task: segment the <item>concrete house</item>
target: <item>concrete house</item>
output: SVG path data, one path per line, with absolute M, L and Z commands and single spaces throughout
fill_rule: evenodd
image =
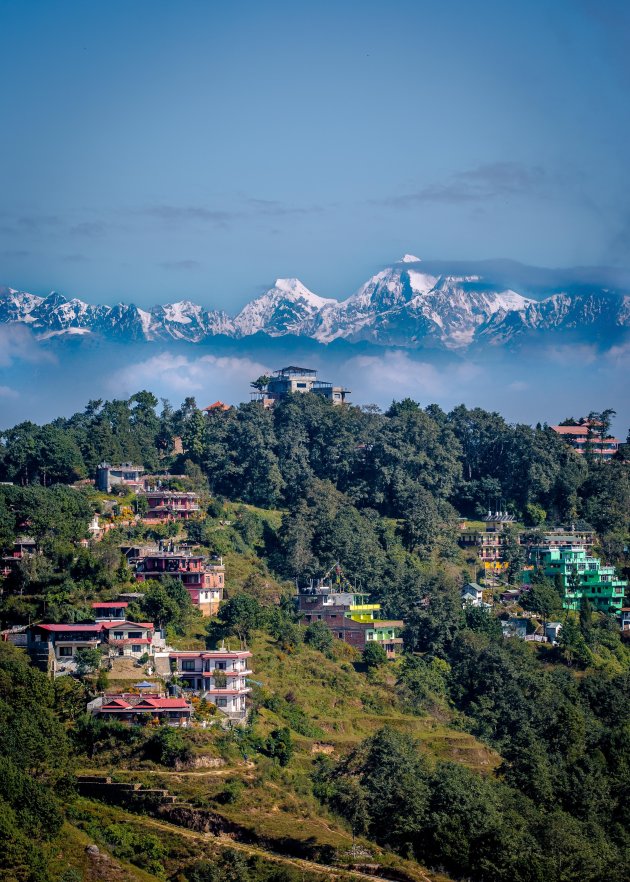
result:
M 247 681 L 252 672 L 249 662 L 253 654 L 246 650 L 233 651 L 225 649 L 218 650 L 169 652 L 169 658 L 172 672 L 176 674 L 183 688 L 194 691 L 213 704 L 225 715 L 235 721 L 244 721 L 247 714 L 247 697 L 251 690 Z
M 463 605 L 470 605 L 479 607 L 484 605 L 483 598 L 483 589 L 477 583 L 473 582 L 464 585 L 462 588 L 460 593 Z
M 151 550 L 142 550 L 139 555 L 130 558 L 130 562 L 135 568 L 136 581 L 140 583 L 148 579 L 155 579 L 166 575 L 179 579 L 190 595 L 192 603 L 206 616 L 216 615 L 223 597 L 225 570 L 222 558 L 210 559 L 205 555 L 194 553 L 186 549 L 182 549 L 171 543 L 166 550 L 159 548 Z
M 275 371 L 265 386 L 251 393 L 252 400 L 261 402 L 267 408 L 292 393 L 311 393 L 320 395 L 335 404 L 339 405 L 344 403 L 351 390 L 341 386 L 335 386 L 330 382 L 317 379 L 317 370 L 296 366 L 289 366 Z
M 380 610 L 380 604 L 369 604 L 369 594 L 356 591 L 338 570 L 333 579 L 323 579 L 299 591 L 295 599 L 297 610 L 305 624 L 317 621 L 321 621 L 329 627 L 335 637 L 362 651 L 371 642 L 379 643 L 384 649 L 388 658 L 394 658 L 402 649 L 402 639 L 399 632 L 404 628 L 404 621 L 378 619 L 377 614 Z

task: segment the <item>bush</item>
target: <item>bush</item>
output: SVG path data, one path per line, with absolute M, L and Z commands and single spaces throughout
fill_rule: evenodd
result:
M 331 630 L 324 622 L 316 621 L 308 625 L 305 630 L 304 637 L 304 642 L 313 648 L 324 653 L 328 653 L 332 647 L 334 640 Z
M 147 757 L 163 765 L 172 767 L 179 762 L 187 762 L 190 758 L 191 752 L 181 732 L 174 728 L 164 725 L 157 730 L 146 743 L 145 750 Z
M 369 643 L 363 651 L 362 658 L 368 669 L 376 668 L 383 665 L 387 662 L 387 657 L 385 649 L 378 643 Z

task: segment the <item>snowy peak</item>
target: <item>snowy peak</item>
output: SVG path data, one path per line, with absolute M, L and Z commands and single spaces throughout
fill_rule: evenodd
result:
M 132 304 L 93 305 L 76 298 L 70 300 L 55 291 L 44 298 L 11 288 L 0 288 L 0 324 L 26 323 L 39 338 L 95 335 L 125 341 L 184 341 L 195 344 L 219 335 L 240 338 L 261 334 L 271 337 L 296 336 L 310 338 L 325 344 L 338 340 L 417 348 L 426 347 L 465 351 L 471 347 L 512 346 L 550 334 L 560 334 L 588 342 L 602 340 L 623 342 L 630 324 L 630 297 L 605 287 L 561 286 L 534 300 L 511 286 L 495 283 L 484 268 L 480 273 L 445 272 L 443 263 L 437 273 L 412 254 L 405 254 L 401 260 L 378 271 L 353 294 L 341 301 L 317 295 L 296 278 L 278 278 L 272 287 L 246 305 L 234 319 L 222 311 L 209 310 L 185 298 L 144 310 Z

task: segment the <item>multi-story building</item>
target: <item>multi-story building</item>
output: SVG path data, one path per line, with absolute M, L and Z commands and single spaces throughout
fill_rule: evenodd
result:
M 590 451 L 594 457 L 604 460 L 610 460 L 617 452 L 621 443 L 619 439 L 612 437 L 607 437 L 602 440 L 597 435 L 598 424 L 585 420 L 578 425 L 562 425 L 552 426 L 553 431 L 560 435 L 578 454 L 584 455 L 590 444 Z
M 206 616 L 215 615 L 223 598 L 225 568 L 222 559 L 210 560 L 204 555 L 181 549 L 171 543 L 168 550 L 157 549 L 149 551 L 143 550 L 142 555 L 131 559 L 135 566 L 136 580 L 141 583 L 148 579 L 155 579 L 166 575 L 179 579 L 190 595 L 192 603 Z
M 400 620 L 382 620 L 375 617 L 380 610 L 380 604 L 370 604 L 368 594 L 354 590 L 349 584 L 338 581 L 336 585 L 324 580 L 312 584 L 308 588 L 300 589 L 296 598 L 297 610 L 306 624 L 320 620 L 327 625 L 335 637 L 362 651 L 371 642 L 379 643 L 385 650 L 388 658 L 394 658 L 401 650 L 403 641 L 399 634 L 405 623 Z
M 506 569 L 508 565 L 504 560 L 504 551 L 508 541 L 508 535 L 505 531 L 506 527 L 514 522 L 514 516 L 505 511 L 499 511 L 493 512 L 489 510 L 484 518 L 485 528 L 481 530 L 463 528 L 458 539 L 459 544 L 464 547 L 476 546 L 478 556 L 487 574 L 491 574 Z
M 267 383 L 261 387 L 256 386 L 256 391 L 251 393 L 252 399 L 262 402 L 267 408 L 292 393 L 305 393 L 309 392 L 320 395 L 335 404 L 339 405 L 344 403 L 351 390 L 341 386 L 335 386 L 329 382 L 317 379 L 317 370 L 295 366 L 289 366 L 273 372 Z
M 620 613 L 628 583 L 624 580 L 618 579 L 614 567 L 602 565 L 599 559 L 588 555 L 583 547 L 575 545 L 567 545 L 559 547 L 545 546 L 533 546 L 530 550 L 530 562 L 536 567 L 542 570 L 545 576 L 552 578 L 558 577 L 563 594 L 563 606 L 567 609 L 578 610 L 583 597 L 588 599 L 597 611 Z M 522 582 L 526 585 L 531 583 L 534 572 L 534 566 L 522 571 Z
M 223 648 L 218 650 L 170 652 L 169 656 L 172 673 L 176 674 L 184 689 L 196 691 L 204 698 L 213 704 L 224 714 L 234 720 L 244 720 L 247 713 L 246 699 L 251 690 L 247 683 L 247 678 L 252 674 L 248 660 L 252 657 L 252 653 L 246 650 L 232 651 Z
M 88 623 L 73 624 L 66 623 L 38 624 L 30 626 L 27 632 L 27 650 L 34 664 L 39 667 L 56 675 L 64 673 L 73 673 L 76 669 L 76 654 L 78 650 L 88 648 L 99 648 L 113 655 L 139 657 L 147 653 L 152 653 L 156 627 L 150 623 L 137 623 L 125 621 L 99 621 Z
M 110 492 L 113 486 L 118 485 L 125 485 L 136 492 L 140 490 L 142 486 L 142 476 L 144 472 L 144 468 L 130 463 L 123 463 L 117 466 L 107 463 L 103 463 L 98 466 L 96 474 L 96 488 L 103 492 Z
M 148 508 L 142 519 L 149 523 L 177 520 L 187 520 L 197 515 L 200 511 L 199 498 L 198 494 L 191 492 L 175 491 L 160 489 L 144 490 L 141 495 L 147 500 Z

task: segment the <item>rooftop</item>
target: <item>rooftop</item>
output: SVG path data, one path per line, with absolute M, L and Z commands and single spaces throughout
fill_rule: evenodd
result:
M 317 376 L 317 370 L 296 366 L 288 366 L 272 372 L 275 377 L 288 377 L 286 378 L 297 376 Z

